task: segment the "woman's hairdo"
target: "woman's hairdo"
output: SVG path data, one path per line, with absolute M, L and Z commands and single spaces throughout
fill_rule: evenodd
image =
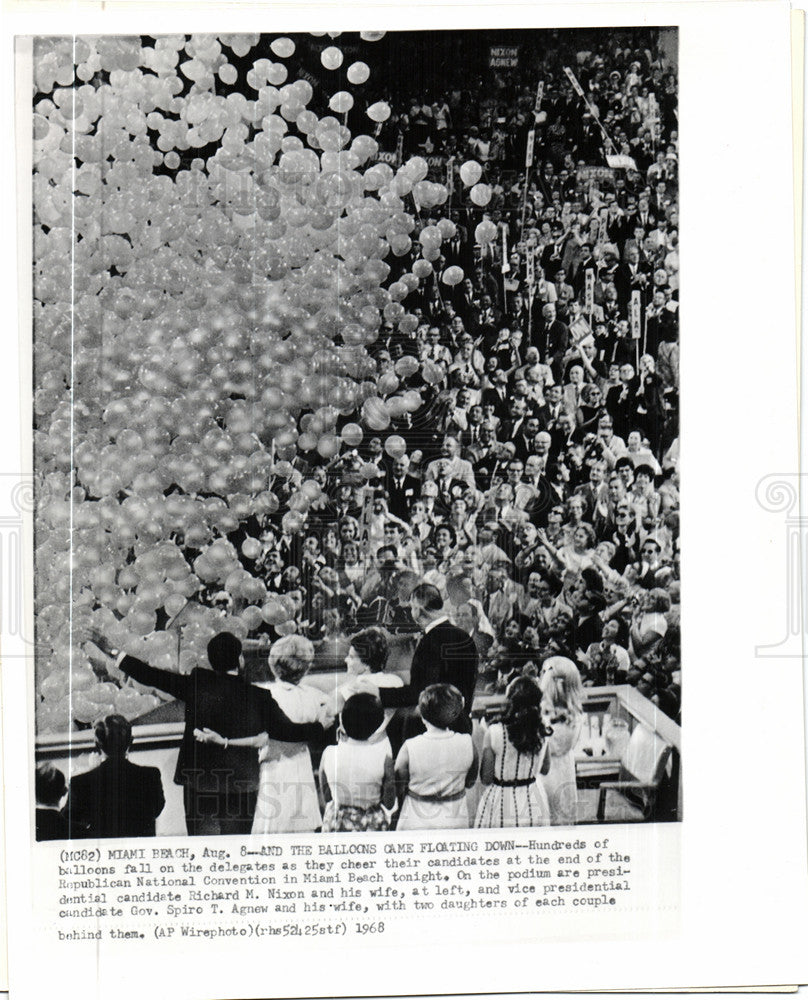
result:
M 419 698 L 418 706 L 422 719 L 440 728 L 447 728 L 457 719 L 464 709 L 464 700 L 460 691 L 452 685 L 446 684 L 433 684 L 424 689 Z
M 130 722 L 124 717 L 120 715 L 110 715 L 96 722 L 94 729 L 96 742 L 99 748 L 109 757 L 122 757 L 130 747 L 132 740 L 132 730 Z
M 268 662 L 270 668 L 277 679 L 295 684 L 307 673 L 311 666 L 314 658 L 314 648 L 309 639 L 296 634 L 282 637 L 273 644 L 269 651 Z
M 361 661 L 370 668 L 371 673 L 381 672 L 385 667 L 388 655 L 388 641 L 384 632 L 377 628 L 368 628 L 357 633 L 351 637 L 351 644 Z
M 366 740 L 377 731 L 384 721 L 384 710 L 378 697 L 370 692 L 360 692 L 349 697 L 346 701 L 340 714 L 342 727 L 348 736 L 357 740 Z
M 664 588 L 652 588 L 649 593 L 653 604 L 653 610 L 658 613 L 667 613 L 671 607 L 671 601 L 670 596 Z

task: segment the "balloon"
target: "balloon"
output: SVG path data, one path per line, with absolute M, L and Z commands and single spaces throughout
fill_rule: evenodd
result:
M 356 85 L 360 85 L 364 83 L 369 79 L 370 71 L 366 63 L 359 61 L 352 64 L 347 71 L 347 78 L 350 83 Z
M 270 48 L 273 53 L 280 58 L 288 58 L 294 54 L 296 46 L 292 39 L 285 37 L 280 37 L 273 40 L 270 44 Z
M 455 286 L 464 280 L 464 273 L 463 269 L 456 265 L 452 265 L 443 272 L 442 279 L 443 283 L 449 286 Z
M 481 207 L 485 206 L 490 202 L 492 195 L 492 190 L 490 185 L 477 183 L 471 190 L 470 195 L 472 201 L 477 205 Z
M 323 458 L 330 459 L 339 453 L 342 442 L 339 436 L 332 434 L 325 434 L 320 437 L 317 446 L 317 451 Z
M 391 458 L 396 459 L 400 458 L 407 452 L 407 447 L 405 439 L 398 435 L 391 435 L 386 440 L 384 444 L 385 451 Z
M 377 387 L 380 394 L 386 396 L 396 391 L 399 386 L 399 380 L 396 375 L 391 372 L 387 372 L 378 379 Z
M 329 46 L 322 51 L 321 56 L 321 63 L 327 69 L 332 70 L 336 70 L 342 65 L 344 57 L 342 51 L 337 47 L 333 46 Z
M 469 187 L 475 185 L 480 179 L 482 175 L 482 168 L 477 161 L 471 160 L 462 164 L 460 168 L 460 177 L 464 184 Z
M 329 108 L 338 113 L 344 114 L 351 110 L 354 104 L 354 100 L 351 94 L 345 91 L 341 91 L 333 94 L 329 101 Z
M 362 442 L 364 435 L 362 428 L 357 423 L 348 423 L 342 428 L 341 435 L 343 442 L 350 448 L 355 448 Z
M 366 399 L 362 406 L 362 415 L 365 422 L 371 429 L 380 431 L 386 429 L 390 423 L 390 416 L 383 400 L 377 397 L 371 397 Z
M 497 227 L 491 220 L 484 220 L 475 227 L 475 240 L 478 245 L 485 245 L 495 241 L 497 234 Z
M 390 117 L 391 111 L 390 105 L 383 101 L 378 101 L 367 108 L 367 116 L 373 121 L 377 123 L 382 123 Z
M 411 355 L 404 355 L 396 361 L 394 368 L 397 374 L 402 378 L 406 378 L 412 375 L 418 370 L 419 366 L 418 360 Z
M 437 363 L 430 361 L 425 361 L 422 366 L 422 376 L 425 382 L 432 384 L 436 384 L 440 382 L 444 379 L 445 375 L 444 369 Z
M 241 549 L 243 555 L 250 560 L 254 560 L 261 554 L 262 548 L 261 542 L 254 538 L 248 537 L 242 542 Z
M 286 609 L 276 600 L 270 597 L 261 609 L 261 614 L 264 621 L 268 624 L 275 625 L 287 619 L 288 613 Z
M 262 610 L 255 606 L 249 606 L 242 611 L 240 616 L 250 632 L 258 627 L 263 623 Z

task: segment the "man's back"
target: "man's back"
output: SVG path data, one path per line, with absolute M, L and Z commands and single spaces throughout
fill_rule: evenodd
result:
M 432 683 L 450 683 L 459 689 L 464 698 L 466 713 L 470 712 L 477 678 L 478 660 L 477 649 L 472 639 L 467 633 L 444 620 L 424 634 L 415 650 L 411 667 L 410 684 L 419 692 Z
M 174 779 L 177 784 L 192 784 L 199 790 L 223 792 L 223 782 L 236 781 L 240 790 L 251 790 L 258 787 L 258 761 L 255 747 L 230 747 L 226 749 L 216 744 L 199 742 L 194 737 L 194 729 L 209 728 L 228 739 L 256 735 L 263 730 L 258 691 L 238 677 L 196 667 L 189 676 L 189 695 L 185 700 L 185 727 Z

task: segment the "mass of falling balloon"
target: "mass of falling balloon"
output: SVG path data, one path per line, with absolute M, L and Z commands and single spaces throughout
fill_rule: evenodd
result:
M 278 512 L 281 501 L 270 485 L 285 482 L 283 529 L 298 532 L 322 489 L 316 481 L 301 479 L 291 463 L 298 453 L 316 452 L 326 460 L 361 442 L 364 431 L 386 432 L 394 419 L 421 407 L 420 392 L 403 384 L 420 366 L 410 355 L 379 378 L 369 352 L 383 319 L 412 334 L 419 321 L 405 308 L 406 297 L 432 276 L 442 243 L 456 232 L 448 218 L 420 224 L 420 212 L 446 203 L 447 187 L 427 180 L 427 162 L 414 156 L 398 169 L 374 161 L 379 145 L 369 134 L 352 135 L 341 121 L 371 74 L 366 63 L 356 61 L 332 78 L 355 89 L 334 89 L 325 117 L 311 111 L 312 85 L 288 72 L 295 41 L 256 35 L 158 37 L 151 46 L 134 37 L 38 39 L 34 55 L 34 274 L 37 658 L 38 730 L 61 731 L 115 711 L 133 719 L 155 705 L 155 698 L 110 669 L 93 669 L 85 647 L 92 630 L 156 666 L 185 671 L 201 659 L 209 636 L 225 627 L 243 638 L 265 621 L 282 634 L 295 630 L 294 605 L 245 569 L 227 538 L 246 518 Z M 240 610 L 232 615 L 186 602 L 202 584 L 229 592 Z M 484 207 L 492 195 L 478 163 L 469 160 L 459 170 L 473 204 Z M 336 43 L 321 51 L 323 86 L 345 57 Z M 413 268 L 391 283 L 387 258 L 404 256 L 415 248 Z M 392 114 L 385 101 L 368 105 L 369 132 Z M 498 228 L 486 219 L 475 230 L 480 244 L 495 240 Z M 424 382 L 435 384 L 444 373 L 430 361 L 421 366 Z M 463 281 L 463 270 L 452 265 L 440 277 L 447 286 Z M 404 453 L 404 439 L 392 433 L 385 442 L 389 455 Z M 260 541 L 247 537 L 241 551 L 249 560 L 260 552 Z M 185 608 L 175 632 L 156 628 Z M 179 543 L 201 553 L 190 562 Z M 351 418 L 337 434 L 337 418 Z M 365 32 L 365 43 L 384 34 Z

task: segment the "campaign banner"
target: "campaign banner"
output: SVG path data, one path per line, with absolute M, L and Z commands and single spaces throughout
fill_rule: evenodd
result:
M 396 167 L 400 166 L 403 158 L 400 150 L 398 150 L 394 152 L 390 151 L 379 151 L 376 156 L 375 162 L 382 163 L 386 163 Z M 445 170 L 448 162 L 446 156 L 432 155 L 422 157 L 426 162 L 430 170 Z
M 569 328 L 574 344 L 577 345 L 593 332 L 589 323 L 582 314 L 570 324 Z
M 595 277 L 594 270 L 588 267 L 585 272 L 584 301 L 584 307 L 586 312 L 591 315 L 594 310 L 594 299 Z
M 527 140 L 525 165 L 526 169 L 531 167 L 533 163 L 534 157 L 535 133 L 535 129 L 531 129 L 528 133 Z
M 489 60 L 488 64 L 490 68 L 516 68 L 519 64 L 519 46 L 489 46 Z
M 641 297 L 640 289 L 636 289 L 632 292 L 630 304 L 630 326 L 632 339 L 639 340 L 641 336 L 641 316 L 642 312 Z
M 543 80 L 538 83 L 534 108 L 534 114 L 538 114 L 540 111 L 543 98 L 544 90 L 544 82 Z
M 585 97 L 584 92 L 577 78 L 573 72 L 569 67 L 565 66 L 564 71 L 568 78 L 574 90 L 579 96 L 583 98 Z
M 626 154 L 615 154 L 606 156 L 609 167 L 613 169 L 623 169 L 637 171 L 637 166 L 635 160 L 630 156 Z
M 576 175 L 578 182 L 585 184 L 593 182 L 606 183 L 614 185 L 615 179 L 615 174 L 613 169 L 609 166 L 590 165 L 577 168 Z

